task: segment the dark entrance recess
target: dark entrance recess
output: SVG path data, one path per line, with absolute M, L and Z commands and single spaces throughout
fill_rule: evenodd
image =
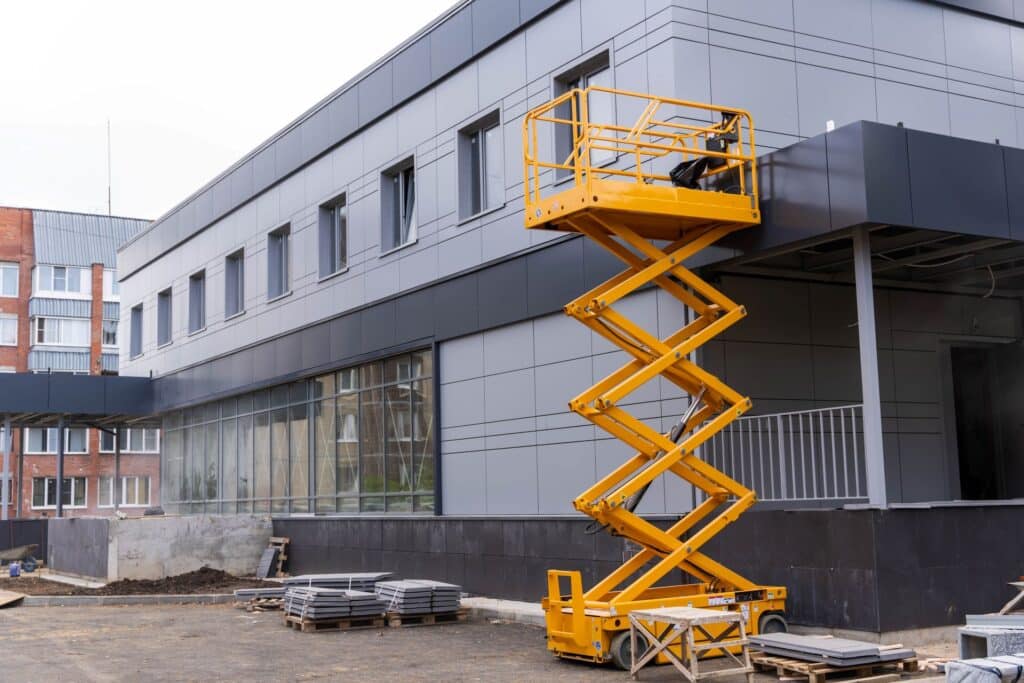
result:
M 986 500 L 1024 497 L 1024 350 L 1018 345 L 951 347 L 951 357 L 955 406 L 960 488 L 960 498 L 967 500 Z

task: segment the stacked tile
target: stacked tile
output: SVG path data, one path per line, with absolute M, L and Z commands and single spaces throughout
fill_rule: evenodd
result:
M 359 572 L 355 573 L 311 574 L 285 578 L 283 582 L 286 587 L 318 587 L 351 590 L 361 591 L 373 593 L 375 584 L 380 581 L 388 580 L 393 576 L 390 572 Z
M 283 598 L 287 589 L 283 587 L 276 587 L 274 588 L 252 588 L 238 589 L 233 592 L 236 599 L 248 601 L 253 600 L 273 598 Z
M 284 606 L 286 614 L 312 620 L 327 620 L 379 616 L 384 613 L 386 604 L 371 592 L 319 587 L 289 587 L 285 595 Z
M 460 586 L 429 580 L 401 580 L 378 582 L 376 590 L 377 596 L 386 602 L 388 611 L 400 614 L 407 615 L 453 612 L 458 610 L 461 591 Z
M 901 660 L 915 656 L 914 651 L 906 648 L 885 648 L 873 643 L 841 638 L 825 638 L 787 633 L 774 633 L 748 637 L 750 643 L 765 653 L 807 661 L 828 663 L 834 666 L 856 666 Z

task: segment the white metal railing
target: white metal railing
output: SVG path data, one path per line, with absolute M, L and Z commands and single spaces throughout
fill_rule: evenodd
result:
M 817 409 L 741 417 L 700 447 L 699 456 L 710 464 L 757 492 L 759 500 L 767 502 L 822 501 L 849 501 L 867 498 L 864 459 L 862 403 Z

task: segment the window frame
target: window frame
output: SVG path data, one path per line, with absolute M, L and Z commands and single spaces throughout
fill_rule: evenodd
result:
M 91 344 L 91 329 L 90 320 L 83 318 L 75 318 L 55 316 L 37 316 L 32 319 L 32 345 L 72 347 L 77 348 L 88 348 Z M 64 330 L 72 325 L 84 327 L 85 333 L 85 343 L 73 343 L 63 339 L 66 335 Z M 58 342 L 45 340 L 48 330 L 57 329 Z M 48 324 L 44 321 L 53 321 L 54 325 Z M 40 341 L 40 332 L 42 332 L 44 339 Z
M 18 298 L 20 293 L 20 263 L 15 261 L 0 261 L 0 298 Z M 13 294 L 8 294 L 4 293 L 3 284 L 5 277 L 5 271 L 13 270 L 15 274 L 14 281 L 14 290 Z
M 157 428 L 145 428 L 133 427 L 125 429 L 124 434 L 125 438 L 122 443 L 121 454 L 160 454 L 161 430 Z M 99 449 L 100 454 L 112 454 L 116 452 L 112 444 L 109 448 L 104 445 L 105 438 L 120 438 L 120 430 L 114 429 L 117 433 L 117 437 L 100 430 Z M 156 433 L 155 448 L 147 449 L 145 445 L 147 431 Z M 142 442 L 140 446 L 135 446 L 136 438 L 140 438 Z
M 575 88 L 585 89 L 591 85 L 590 80 L 599 74 L 607 73 L 611 83 L 603 87 L 615 88 L 615 73 L 610 51 L 604 50 L 579 62 L 554 78 L 552 97 L 558 97 Z M 556 158 L 565 158 L 571 150 L 572 144 L 571 138 L 567 138 L 568 128 L 563 125 L 554 127 L 554 147 Z M 596 168 L 606 166 L 615 162 L 618 157 L 616 153 L 600 151 L 610 156 L 606 159 L 594 159 L 592 149 L 590 166 Z M 573 172 L 568 169 L 555 169 L 555 182 L 560 183 L 573 178 Z M 556 116 L 569 119 L 569 104 L 560 106 Z
M 40 263 L 35 266 L 33 274 L 34 289 L 33 296 L 55 298 L 78 299 L 91 299 L 92 290 L 91 283 L 91 273 L 89 269 L 77 266 Z M 78 273 L 78 289 L 69 289 L 68 285 L 73 271 Z M 54 286 L 57 279 L 58 271 L 62 272 L 63 288 L 59 289 Z M 44 274 L 49 276 L 44 284 Z
M 457 147 L 459 223 L 464 223 L 502 208 L 506 205 L 505 190 L 505 150 L 501 109 L 495 109 L 458 131 Z M 500 196 L 492 206 L 489 200 L 488 170 L 495 163 L 498 167 L 499 182 L 498 191 Z M 497 131 L 498 148 L 497 159 L 488 153 L 487 133 Z
M 225 320 L 229 320 L 245 313 L 245 250 L 241 248 L 225 256 Z M 236 302 L 231 301 L 229 283 L 232 278 L 232 269 L 234 272 Z M 233 311 L 232 302 L 237 306 Z
M 381 203 L 381 258 L 417 243 L 419 235 L 417 194 L 418 188 L 415 155 L 411 155 L 381 173 L 380 191 Z M 396 241 L 404 234 L 404 241 Z M 408 188 L 411 183 L 412 189 L 411 194 Z M 413 206 L 408 206 L 409 200 Z
M 144 325 L 144 309 L 142 303 L 138 303 L 129 310 L 129 359 L 135 359 L 141 357 L 144 351 L 143 341 Z
M 168 287 L 157 293 L 157 304 L 156 308 L 157 328 L 157 348 L 165 347 L 173 342 L 173 313 L 174 309 L 173 296 L 173 287 Z
M 291 294 L 291 227 L 289 222 L 267 233 L 267 299 L 268 303 L 285 297 Z M 271 286 L 274 281 L 273 274 L 277 270 L 277 289 L 272 291 Z
M 117 320 L 104 318 L 101 321 L 100 335 L 101 339 L 101 347 L 111 349 L 115 349 L 119 348 L 119 321 Z M 113 330 L 113 342 L 107 344 L 108 324 L 112 324 Z
M 188 334 L 193 335 L 203 332 L 207 326 L 206 298 L 207 294 L 206 281 L 206 270 L 202 269 L 190 275 L 188 282 Z
M 16 314 L 0 313 L 0 346 L 18 347 L 19 331 L 19 316 Z M 13 342 L 8 342 L 4 341 L 2 330 L 5 323 L 9 324 L 9 323 L 13 322 L 14 333 Z
M 70 486 L 66 489 L 62 488 L 62 492 L 67 489 L 69 498 L 69 503 L 62 506 L 65 509 L 86 509 L 88 506 L 88 477 L 82 476 L 71 476 L 62 478 L 71 482 Z M 32 488 L 30 502 L 30 508 L 34 510 L 45 510 L 56 509 L 56 501 L 48 502 L 49 494 L 49 490 L 48 481 L 57 481 L 55 476 L 32 477 Z M 36 481 L 43 481 L 43 496 L 44 504 L 38 507 L 35 503 Z M 75 496 L 76 482 L 82 482 L 84 490 L 83 499 L 83 503 L 78 505 L 74 504 Z
M 116 270 L 110 269 L 103 269 L 103 301 L 118 302 L 120 301 L 119 283 L 116 277 Z
M 346 192 L 319 207 L 318 262 L 319 282 L 348 271 L 348 235 L 349 215 Z M 343 214 L 343 223 L 340 218 Z
M 120 480 L 117 492 L 118 496 L 116 508 L 148 508 L 152 499 L 152 476 L 139 474 L 141 475 L 123 475 Z M 98 490 L 97 495 L 97 508 L 110 509 L 115 507 L 114 486 L 115 478 L 111 475 L 100 475 L 97 479 Z M 133 480 L 136 500 L 140 491 L 140 482 L 146 479 L 146 503 L 126 503 L 126 494 L 129 480 Z M 102 504 L 101 497 L 105 484 L 108 490 L 109 504 Z
M 23 450 L 26 455 L 55 455 L 59 452 L 55 437 L 51 447 L 50 440 L 50 431 L 56 432 L 57 427 L 28 427 L 23 428 L 22 437 L 24 446 Z M 88 454 L 89 448 L 89 435 L 88 428 L 84 427 L 73 428 L 67 427 L 65 430 L 65 455 L 84 455 Z M 81 430 L 85 432 L 84 445 L 84 450 L 69 450 L 68 447 L 70 432 L 74 430 Z M 31 450 L 31 431 L 42 430 L 46 436 L 44 447 L 47 450 Z

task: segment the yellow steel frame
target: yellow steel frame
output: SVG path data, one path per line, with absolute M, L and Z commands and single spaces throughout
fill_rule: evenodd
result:
M 627 353 L 631 360 L 568 402 L 570 409 L 629 445 L 637 454 L 575 498 L 574 507 L 611 532 L 639 544 L 643 550 L 585 592 L 579 572 L 549 571 L 546 609 L 549 648 L 562 656 L 607 661 L 610 638 L 629 626 L 622 617 L 634 609 L 675 605 L 743 607 L 756 614 L 784 610 L 785 588 L 760 586 L 707 556 L 701 548 L 756 501 L 756 493 L 699 458 L 698 447 L 751 408 L 751 401 L 693 362 L 693 352 L 745 316 L 745 309 L 683 265 L 687 260 L 729 234 L 759 222 L 755 149 L 750 115 L 741 110 L 610 89 L 594 87 L 570 91 L 527 114 L 523 130 L 526 227 L 582 233 L 625 263 L 627 269 L 568 303 L 565 312 Z M 692 397 L 694 406 L 679 434 L 661 433 L 619 406 L 628 395 L 660 375 Z M 665 530 L 632 512 L 628 502 L 659 476 L 671 473 L 705 492 L 705 501 Z M 659 287 L 694 313 L 688 325 L 660 340 L 614 308 L 627 295 L 651 285 Z M 703 156 L 719 159 L 704 175 L 701 189 L 672 187 L 666 166 Z M 617 111 L 640 110 L 637 120 L 630 126 L 588 120 L 588 103 L 595 96 L 615 98 Z M 565 159 L 544 160 L 552 139 L 543 128 L 568 127 L 571 149 Z M 676 568 L 695 578 L 697 583 L 674 586 L 657 586 Z M 679 116 L 722 117 L 719 123 L 687 123 Z M 724 151 L 708 151 L 709 140 L 729 135 Z M 707 190 L 724 174 L 729 174 L 728 191 Z M 592 164 L 595 150 L 613 158 L 603 166 Z M 569 594 L 563 594 L 562 580 L 569 579 Z

